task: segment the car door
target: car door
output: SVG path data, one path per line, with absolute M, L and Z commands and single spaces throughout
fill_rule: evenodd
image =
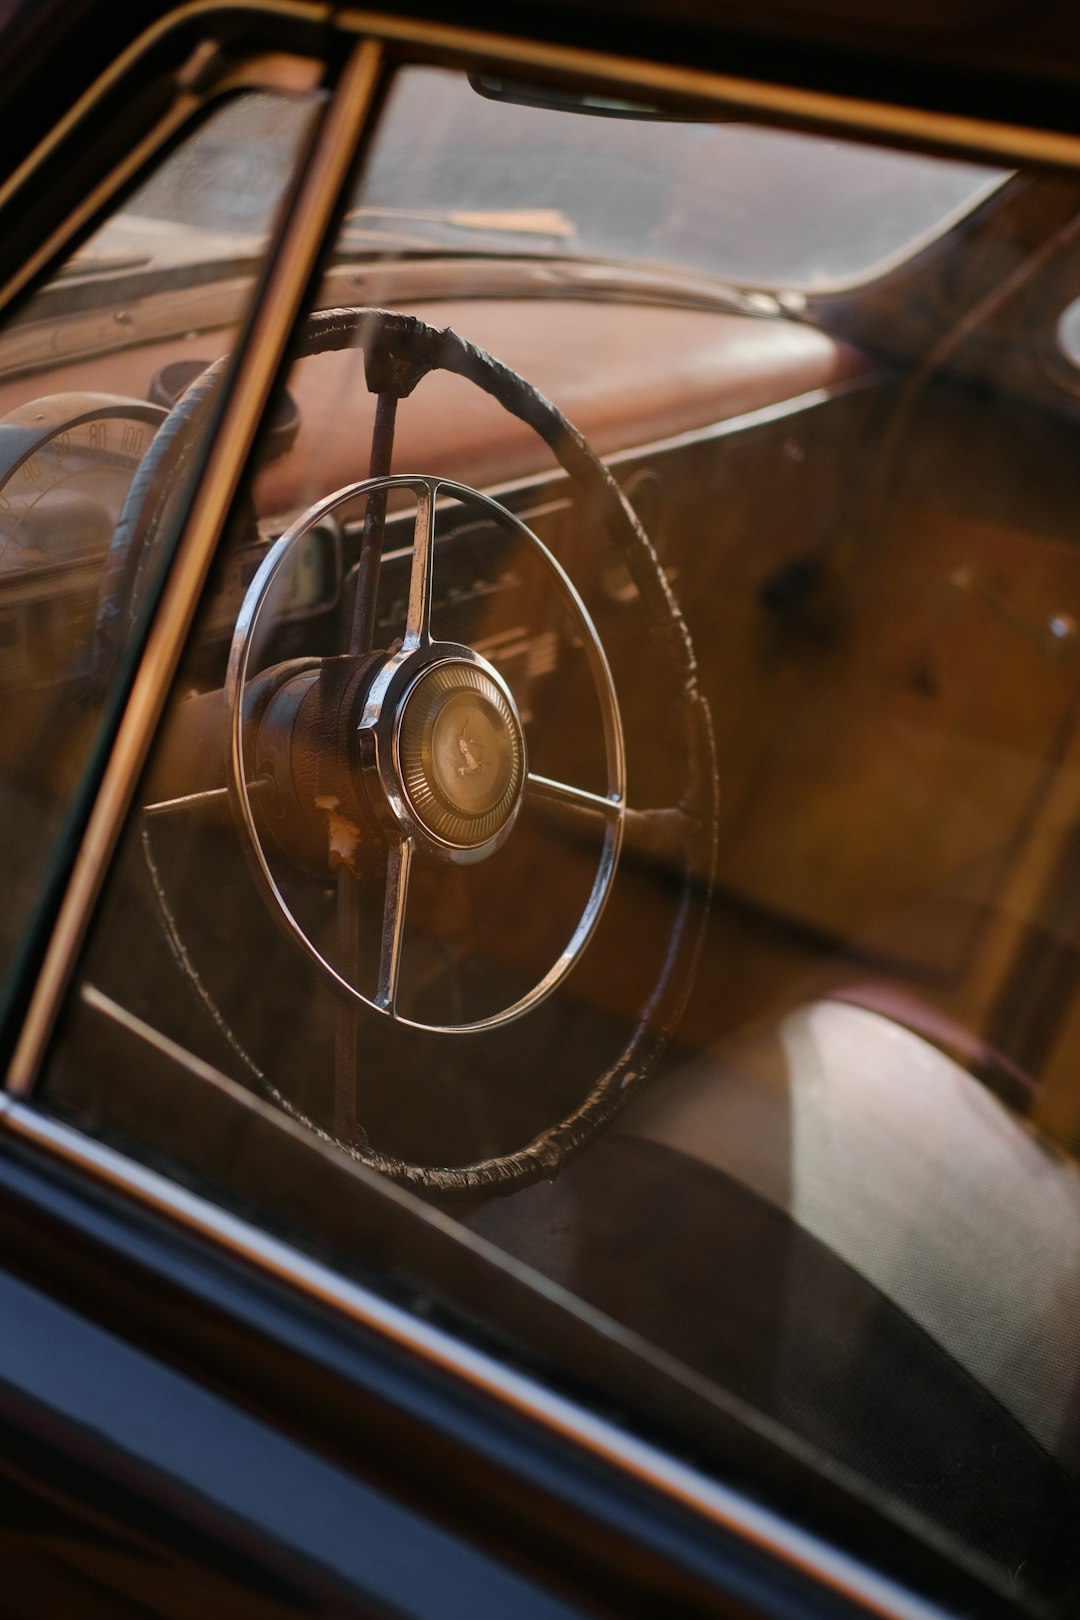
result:
M 957 1046 L 956 1020 L 978 1045 L 1016 985 L 1019 908 L 1050 836 L 1046 785 L 1068 788 L 1072 558 L 1058 542 L 1067 499 L 1036 501 L 1067 469 L 1074 424 L 1055 394 L 990 400 L 934 330 L 913 361 L 865 312 L 891 267 L 1005 255 L 994 290 L 1019 283 L 1011 149 L 928 160 L 718 124 L 721 93 L 752 110 L 761 92 L 557 48 L 302 8 L 164 17 L 50 139 L 93 174 L 9 265 L 12 315 L 0 336 L 0 500 L 9 564 L 1 643 L 10 837 L 3 1113 L 5 1498 L 13 1612 L 596 1613 L 1063 1612 L 1074 1585 L 1070 1265 L 1078 1204 L 1072 1158 L 1048 1151 L 999 1077 L 1031 1078 L 1007 1042 L 997 1071 Z M 923 201 L 890 244 L 800 287 L 717 274 L 721 243 L 763 252 L 773 211 L 822 172 L 824 197 L 894 185 Z M 1021 465 L 1011 536 L 975 510 L 979 467 L 948 465 L 946 501 L 925 509 L 926 456 L 1007 424 Z M 852 533 L 858 635 L 834 636 L 823 559 Z M 986 856 L 965 866 L 971 769 L 919 768 L 947 713 L 939 760 L 978 752 Z M 880 629 L 901 591 L 910 632 L 949 700 L 919 684 Z M 982 548 L 961 595 L 962 629 L 934 606 L 951 544 Z M 1032 211 L 1033 255 L 1061 252 L 1072 178 Z M 873 548 L 894 478 L 916 543 Z M 703 220 L 722 163 L 740 230 Z M 951 330 L 1014 343 L 977 300 Z M 980 915 L 974 932 L 941 921 L 956 884 Z M 878 744 L 897 704 L 914 761 Z M 878 484 L 851 471 L 857 444 L 872 444 Z M 1009 708 L 1018 684 L 1035 693 L 1030 724 Z M 809 762 L 788 796 L 790 739 Z M 24 183 L 56 159 L 47 139 Z M 157 96 L 117 109 L 140 81 Z

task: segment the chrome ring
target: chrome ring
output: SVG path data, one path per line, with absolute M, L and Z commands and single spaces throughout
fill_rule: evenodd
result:
M 515 815 L 525 776 L 526 753 L 523 733 L 511 700 L 486 666 L 449 657 L 423 671 L 407 692 L 395 719 L 394 756 L 401 787 L 414 815 L 431 836 L 455 849 L 470 850 L 489 845 Z M 461 759 L 452 757 L 455 742 Z M 457 733 L 457 718 L 464 722 Z
M 346 486 L 312 506 L 274 543 L 251 582 L 237 617 L 224 687 L 230 713 L 229 794 L 258 883 L 273 914 L 339 996 L 410 1028 L 439 1034 L 469 1034 L 499 1028 L 527 1013 L 550 995 L 572 969 L 594 933 L 610 895 L 622 842 L 627 802 L 625 744 L 617 696 L 605 654 L 593 621 L 567 573 L 539 537 L 501 504 L 475 490 L 449 480 L 403 474 L 365 480 Z M 323 956 L 297 920 L 274 877 L 256 827 L 244 764 L 243 697 L 262 611 L 293 545 L 336 509 L 378 490 L 411 489 L 418 494 L 417 536 L 423 513 L 427 513 L 426 552 L 418 567 L 419 537 L 415 544 L 408 624 L 404 644 L 374 683 L 362 726 L 375 750 L 377 768 L 385 783 L 391 776 L 386 747 L 400 749 L 400 726 L 408 705 L 408 694 L 392 708 L 395 734 L 387 738 L 383 706 L 398 674 L 420 654 L 431 655 L 433 665 L 448 654 L 463 654 L 501 685 L 501 679 L 470 649 L 432 643 L 429 626 L 435 500 L 440 490 L 487 510 L 534 549 L 557 582 L 577 629 L 598 696 L 606 765 L 606 791 L 599 795 L 527 774 L 522 746 L 522 778 L 513 806 L 492 836 L 498 840 L 510 830 L 526 786 L 547 797 L 585 804 L 603 815 L 603 840 L 591 892 L 568 941 L 551 967 L 524 996 L 500 1011 L 469 1023 L 435 1024 L 405 1017 L 397 1011 L 394 996 L 368 996 L 356 988 Z M 394 954 L 399 959 L 409 872 L 415 843 L 399 800 L 405 798 L 405 781 L 398 803 L 386 795 L 403 831 L 397 849 L 391 844 L 384 926 L 394 930 Z

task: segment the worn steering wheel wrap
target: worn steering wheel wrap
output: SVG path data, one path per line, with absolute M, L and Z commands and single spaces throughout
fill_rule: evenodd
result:
M 275 543 L 248 590 L 234 633 L 226 689 L 230 717 L 227 771 L 236 820 L 258 888 L 277 920 L 341 1000 L 361 1014 L 448 1036 L 476 1036 L 526 1015 L 568 976 L 592 937 L 613 884 L 624 839 L 662 855 L 675 880 L 671 922 L 655 979 L 620 1054 L 595 1081 L 574 1111 L 515 1150 L 460 1165 L 414 1163 L 379 1151 L 359 1130 L 355 1140 L 336 1135 L 305 1116 L 259 1071 L 230 1032 L 231 1043 L 261 1087 L 293 1117 L 361 1162 L 401 1183 L 444 1194 L 511 1190 L 552 1175 L 612 1119 L 655 1069 L 684 1008 L 699 953 L 715 856 L 718 787 L 710 715 L 700 691 L 689 633 L 647 536 L 615 481 L 556 407 L 507 367 L 451 330 L 438 330 L 411 316 L 369 309 L 319 311 L 303 327 L 293 358 L 360 347 L 370 390 L 404 399 L 429 372 L 442 369 L 465 377 L 538 433 L 576 486 L 579 500 L 602 525 L 638 589 L 654 673 L 663 683 L 680 775 L 667 806 L 635 811 L 628 804 L 624 743 L 617 696 L 599 634 L 569 578 L 539 539 L 497 501 L 443 478 L 410 474 L 369 478 L 335 493 L 309 510 Z M 371 994 L 362 991 L 325 956 L 294 917 L 274 880 L 248 786 L 251 761 L 245 736 L 252 640 L 275 579 L 299 538 L 337 507 L 362 496 L 383 500 L 393 488 L 411 491 L 417 506 L 406 628 L 400 646 L 367 655 L 358 719 L 335 757 L 344 781 L 360 772 L 387 848 L 387 879 L 377 983 Z M 424 1025 L 401 1015 L 396 994 L 410 868 L 415 860 L 480 861 L 509 838 L 526 792 L 594 813 L 603 819 L 603 841 L 591 894 L 566 949 L 525 995 L 488 1017 L 468 1023 Z M 523 726 L 506 683 L 471 647 L 432 639 L 430 613 L 435 555 L 434 512 L 438 491 L 475 504 L 532 547 L 553 576 L 582 644 L 600 707 L 605 753 L 605 793 L 592 793 L 530 774 Z M 141 514 L 157 508 L 175 465 L 183 464 L 204 421 L 224 364 L 218 361 L 180 400 L 146 456 L 117 530 L 110 578 L 121 583 L 136 572 L 132 551 L 148 543 Z M 465 742 L 465 772 L 475 751 L 468 743 L 479 729 L 480 745 L 496 758 L 495 780 L 481 791 L 446 763 L 446 736 Z M 221 1029 L 225 1020 L 192 971 L 194 986 Z M 122 618 L 123 602 L 110 600 L 100 610 L 104 620 Z M 189 961 L 181 940 L 172 939 L 181 966 Z M 321 661 L 307 659 L 314 680 Z M 176 927 L 163 907 L 167 932 Z

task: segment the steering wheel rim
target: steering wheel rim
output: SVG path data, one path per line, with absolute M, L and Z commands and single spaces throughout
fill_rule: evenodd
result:
M 314 505 L 278 538 L 250 583 L 236 625 L 225 682 L 226 708 L 230 716 L 229 793 L 252 862 L 255 879 L 273 913 L 339 996 L 407 1028 L 443 1035 L 474 1034 L 513 1022 L 547 999 L 571 972 L 597 929 L 613 884 L 621 846 L 626 807 L 625 746 L 616 690 L 600 638 L 583 602 L 557 559 L 531 530 L 498 502 L 452 480 L 400 473 L 348 485 Z M 292 550 L 307 533 L 339 507 L 394 489 L 427 492 L 418 502 L 413 577 L 424 576 L 414 592 L 424 604 L 423 620 L 381 672 L 381 686 L 388 692 L 420 653 L 432 673 L 467 659 L 471 649 L 431 638 L 430 606 L 434 568 L 434 512 L 439 490 L 480 506 L 533 547 L 565 596 L 582 641 L 600 704 L 606 759 L 607 793 L 599 795 L 523 770 L 522 790 L 512 813 L 480 847 L 456 852 L 461 861 L 481 858 L 506 840 L 527 791 L 594 809 L 603 819 L 603 842 L 591 891 L 570 939 L 550 969 L 524 994 L 498 1012 L 470 1021 L 436 1024 L 403 1015 L 397 1008 L 396 983 L 405 926 L 405 895 L 413 848 L 424 841 L 424 828 L 412 819 L 404 792 L 394 809 L 399 825 L 385 830 L 391 861 L 396 833 L 398 855 L 388 877 L 384 906 L 384 935 L 392 929 L 388 966 L 380 966 L 380 990 L 368 997 L 331 963 L 298 920 L 276 879 L 261 836 L 248 782 L 252 761 L 244 733 L 246 692 L 252 650 L 263 609 Z M 396 734 L 377 747 L 380 716 L 370 695 L 359 730 L 370 735 L 375 753 L 396 753 Z M 473 654 L 486 679 L 502 688 L 511 707 L 514 699 L 495 669 Z
M 671 675 L 678 758 L 686 770 L 676 806 L 682 817 L 680 885 L 659 971 L 623 1049 L 570 1114 L 517 1149 L 462 1165 L 418 1164 L 336 1136 L 302 1114 L 255 1066 L 234 1037 L 232 1042 L 263 1089 L 293 1118 L 361 1163 L 398 1182 L 428 1191 L 455 1194 L 512 1190 L 551 1176 L 600 1132 L 642 1086 L 664 1052 L 684 1009 L 699 955 L 715 860 L 718 784 L 710 713 L 698 685 L 696 662 L 688 630 L 651 543 L 622 491 L 583 437 L 547 399 L 510 368 L 450 329 L 435 329 L 415 317 L 379 310 L 358 308 L 321 311 L 309 317 L 293 350 L 293 360 L 332 350 L 362 348 L 369 389 L 406 397 L 429 371 L 447 370 L 471 381 L 541 436 L 602 524 L 638 589 L 654 654 Z M 182 397 L 147 452 L 118 523 L 99 607 L 99 624 L 123 621 L 123 586 L 139 563 L 131 553 L 149 543 L 156 514 L 175 467 L 183 467 L 207 416 L 226 366 L 222 359 L 201 376 Z M 168 913 L 162 915 L 168 932 L 176 927 Z M 211 1001 L 210 1007 L 220 1027 L 223 1016 Z M 196 982 L 201 1000 L 208 993 Z

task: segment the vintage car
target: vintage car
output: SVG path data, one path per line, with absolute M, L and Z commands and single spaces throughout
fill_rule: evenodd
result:
M 1080 1601 L 1080 122 L 1080 44 L 1067 12 L 815 4 L 328 8 L 318 0 L 159 1 L 136 8 L 40 0 L 0 6 L 6 75 L 0 206 L 0 1035 L 0 1614 L 14 1616 L 397 1615 L 1070 1616 Z

